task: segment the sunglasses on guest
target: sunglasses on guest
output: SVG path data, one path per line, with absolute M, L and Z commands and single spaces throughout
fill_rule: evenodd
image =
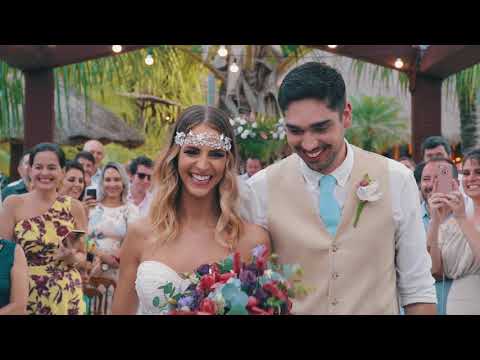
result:
M 144 180 L 146 177 L 150 182 L 151 178 L 151 175 L 143 173 L 138 173 L 136 174 L 140 180 Z

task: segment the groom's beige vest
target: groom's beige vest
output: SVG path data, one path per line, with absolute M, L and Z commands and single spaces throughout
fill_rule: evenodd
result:
M 293 312 L 297 314 L 398 314 L 396 282 L 394 228 L 390 193 L 400 189 L 390 189 L 388 165 L 387 159 L 352 146 L 354 150 L 354 164 L 350 178 L 346 184 L 347 193 L 341 219 L 335 239 L 327 232 L 316 210 L 315 200 L 307 191 L 307 185 L 302 175 L 297 155 L 293 155 L 267 168 L 268 202 L 267 211 L 270 231 L 273 243 L 273 249 L 280 257 L 280 262 L 300 264 L 304 271 L 303 281 L 306 286 L 315 288 L 305 298 L 294 301 Z M 359 201 L 356 194 L 357 185 L 367 172 L 371 179 L 379 181 L 382 199 L 366 204 L 356 228 L 352 227 L 357 205 Z

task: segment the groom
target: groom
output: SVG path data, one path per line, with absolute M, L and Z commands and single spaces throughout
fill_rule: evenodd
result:
M 312 62 L 297 67 L 286 76 L 279 90 L 279 104 L 284 114 L 288 141 L 295 153 L 258 173 L 247 182 L 252 191 L 254 208 L 253 221 L 270 231 L 274 249 L 283 263 L 297 263 L 303 267 L 305 285 L 314 289 L 305 297 L 295 301 L 293 312 L 299 314 L 398 314 L 400 305 L 409 314 L 436 314 L 436 297 L 433 278 L 430 273 L 431 260 L 427 252 L 425 232 L 423 228 L 417 187 L 412 172 L 400 163 L 360 149 L 348 143 L 344 138 L 345 130 L 352 124 L 352 109 L 347 100 L 344 80 L 336 70 L 325 64 Z M 366 202 L 355 225 L 354 220 L 360 200 L 356 192 L 361 182 L 364 195 L 360 194 Z

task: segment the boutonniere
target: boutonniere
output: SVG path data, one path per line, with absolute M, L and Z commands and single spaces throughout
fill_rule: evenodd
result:
M 357 206 L 356 213 L 353 226 L 356 227 L 363 209 L 368 202 L 374 202 L 380 199 L 382 195 L 379 191 L 379 183 L 373 180 L 366 174 L 363 179 L 358 186 L 356 193 L 360 201 Z

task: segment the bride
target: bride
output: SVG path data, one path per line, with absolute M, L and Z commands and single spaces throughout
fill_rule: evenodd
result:
M 157 314 L 161 312 L 153 305 L 153 299 L 158 296 L 162 300 L 163 294 L 159 287 L 170 282 L 180 291 L 185 290 L 189 282 L 181 277 L 180 273 L 191 272 L 203 264 L 208 264 L 225 259 L 232 251 L 239 251 L 243 260 L 248 260 L 252 249 L 257 245 L 263 244 L 270 248 L 269 234 L 261 227 L 243 221 L 238 212 L 237 204 L 239 195 L 236 181 L 237 155 L 233 130 L 225 113 L 213 107 L 205 106 L 192 106 L 181 114 L 174 128 L 169 147 L 161 153 L 154 170 L 155 197 L 151 205 L 149 215 L 130 226 L 120 254 L 120 274 L 112 311 L 113 314 L 143 314 Z

